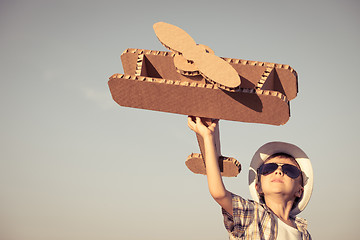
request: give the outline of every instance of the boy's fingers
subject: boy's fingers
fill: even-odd
[[[192,123],[188,121],[188,124],[187,124],[190,129],[193,129]]]
[[[188,127],[192,130],[194,130],[195,124],[191,117],[189,115],[188,120]]]
[[[212,119],[211,125],[209,126],[213,127],[216,127],[219,121],[219,119]]]
[[[190,125],[190,122],[193,126],[195,123],[194,118],[190,116],[188,116],[188,122]]]
[[[188,116],[187,118],[189,124],[190,120],[191,122],[192,120],[191,116]]]
[[[196,117],[196,122],[197,124],[201,122],[201,121],[200,117]]]
[[[188,115],[188,121],[190,118],[190,120],[195,122],[196,118],[193,116]]]
[[[196,117],[196,125],[201,126],[205,126],[204,122],[203,124],[203,119],[200,117]]]

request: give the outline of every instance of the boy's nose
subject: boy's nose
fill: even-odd
[[[283,175],[284,174],[282,170],[282,167],[280,166],[278,166],[277,170],[276,168],[275,174]]]

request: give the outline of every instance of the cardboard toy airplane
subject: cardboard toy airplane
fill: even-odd
[[[209,47],[195,42],[185,31],[173,25],[159,21],[153,26],[157,37],[163,45],[172,52],[128,48],[122,53],[121,58],[124,74],[115,74],[111,76],[108,82],[113,99],[121,106],[167,112],[213,119],[220,119],[253,123],[259,123],[275,125],[284,125],[290,117],[289,101],[296,97],[298,90],[297,83],[298,79],[296,71],[288,65],[239,59],[217,57]],[[232,158],[220,157],[219,161],[223,176],[235,176],[240,172],[241,166],[239,162]],[[186,164],[190,170],[195,173],[206,174],[203,155],[193,153],[188,157]],[[201,152],[204,154],[202,140],[198,135],[198,140]],[[217,146],[220,153],[219,144]]]

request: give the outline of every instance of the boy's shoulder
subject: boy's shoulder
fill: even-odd
[[[258,215],[262,216],[267,215],[268,217],[272,217],[272,213],[270,209],[264,204],[253,200],[245,199],[237,194],[231,193],[232,201],[233,212],[233,216],[228,213],[223,209],[223,214],[229,215],[232,219],[234,215],[234,217],[236,218],[240,218],[252,220],[259,217]]]
[[[268,207],[263,203],[260,203],[256,201],[250,199],[246,199],[236,194],[232,193],[231,194],[233,203],[233,207],[236,206],[236,207],[245,208],[262,208],[267,211],[270,211]]]

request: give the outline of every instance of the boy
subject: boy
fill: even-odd
[[[268,143],[261,147],[254,156],[251,163],[249,174],[249,185],[251,194],[255,201],[248,201],[226,190],[222,180],[217,160],[219,155],[216,149],[216,145],[219,141],[218,130],[218,120],[214,120],[206,127],[198,116],[194,122],[190,116],[188,119],[188,127],[203,138],[205,151],[205,164],[209,190],[211,195],[214,199],[222,208],[225,226],[231,239],[312,239],[306,228],[306,221],[294,216],[302,211],[309,201],[312,190],[312,169],[310,161],[302,150],[295,146],[290,144],[279,142]]]

